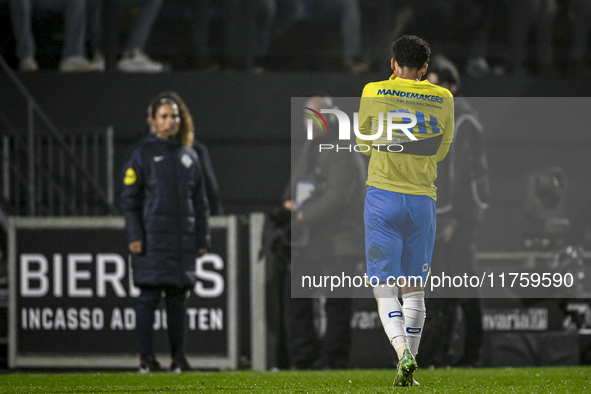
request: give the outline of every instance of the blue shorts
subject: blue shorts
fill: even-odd
[[[367,273],[370,280],[372,276],[378,278],[380,283],[385,282],[394,283],[394,278],[414,276],[420,276],[425,282],[430,270],[431,262],[435,239],[436,219],[436,203],[430,196],[404,194],[368,187],[365,202],[364,214],[365,230],[365,242]],[[373,284],[377,283],[374,277]]]

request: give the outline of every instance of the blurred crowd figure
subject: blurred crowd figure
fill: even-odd
[[[10,0],[10,12],[12,25],[17,47],[16,53],[19,60],[18,71],[37,71],[39,66],[35,57],[36,50],[32,27],[32,22],[34,7],[62,13],[64,18],[64,42],[62,58],[58,69],[63,72],[105,71],[105,65],[102,44],[102,32],[103,20],[102,16],[103,4],[102,0]],[[137,15],[127,44],[117,65],[117,69],[124,72],[161,72],[164,68],[163,64],[151,60],[143,51],[145,44],[162,5],[162,0],[115,0],[116,10],[137,7]],[[87,59],[85,52],[87,27],[89,27],[91,49],[94,55],[92,60]]]
[[[194,29],[197,60],[195,65],[199,68],[221,68],[213,59],[210,51],[208,27],[209,17],[208,10],[215,5],[221,5],[227,20],[226,38],[224,44],[222,66],[226,69],[249,69],[261,72],[272,39],[282,37],[298,22],[316,17],[334,17],[340,21],[340,34],[342,50],[342,61],[347,70],[354,72],[362,72],[367,70],[367,65],[361,61],[362,34],[361,29],[361,15],[358,0],[226,0],[219,2],[208,0],[198,2],[194,16]]]
[[[346,275],[353,276],[357,273],[356,266],[363,261],[363,241],[362,210],[365,193],[365,180],[367,169],[361,155],[356,152],[318,152],[318,144],[334,144],[338,141],[336,135],[327,131],[337,121],[328,117],[330,126],[323,128],[316,123],[311,123],[312,140],[307,140],[302,146],[283,197],[283,208],[291,213],[291,259],[283,289],[283,316],[285,331],[285,341],[291,369],[343,369],[348,367],[351,338],[352,296],[349,291],[312,295],[292,294],[293,279],[306,275]],[[305,130],[310,114],[319,113],[324,109],[336,108],[332,98],[323,92],[314,92],[306,101],[302,125]],[[316,315],[324,313],[326,320],[326,328],[324,333],[315,326]],[[326,297],[323,303],[320,296]]]
[[[524,75],[534,72],[551,76],[564,67],[570,74],[589,75],[589,41],[591,30],[591,0],[454,0],[443,2],[427,0],[419,6],[411,0],[268,0],[117,0],[112,3],[118,9],[132,11],[135,20],[117,64],[117,70],[128,72],[160,72],[166,69],[166,59],[152,60],[144,50],[150,33],[163,9],[179,8],[187,26],[187,36],[192,38],[193,48],[189,49],[192,68],[204,70],[248,70],[258,72],[268,69],[289,67],[289,56],[297,56],[284,42],[289,42],[305,51],[316,52],[315,56],[341,57],[334,63],[338,70],[356,73],[371,71],[387,71],[388,65],[380,61],[392,41],[406,33],[420,34],[432,43],[434,50],[444,50],[451,58],[464,64],[462,71],[472,77],[509,74]],[[31,26],[34,7],[62,13],[65,25],[63,51],[59,67],[61,71],[101,71],[105,69],[104,58],[102,0],[10,0],[11,21],[17,46],[16,53],[19,60],[19,71],[33,71],[39,68],[35,56],[35,43]],[[211,29],[212,15],[221,16],[221,29]],[[338,50],[317,50],[316,41],[328,48],[331,43],[338,43]],[[303,22],[307,23],[305,29],[296,27]],[[214,42],[222,48],[211,49]],[[93,60],[86,57],[87,50]],[[154,40],[167,38],[156,36]]]
[[[489,194],[488,165],[483,128],[479,121],[478,113],[474,110],[469,101],[461,95],[461,84],[460,75],[455,65],[443,55],[436,55],[431,60],[426,76],[430,82],[448,89],[454,95],[455,137],[448,156],[438,164],[438,174],[435,184],[437,188],[437,225],[433,258],[432,275],[476,275],[476,241],[479,228],[484,219],[484,214],[489,205],[485,203]],[[483,341],[482,310],[480,295],[476,289],[457,291],[453,289],[444,297],[427,299],[427,306],[433,315],[427,320],[423,336],[423,342],[431,351],[418,356],[420,361],[429,365],[440,366],[455,365],[471,367],[480,365]],[[462,321],[465,327],[464,335],[460,335],[463,343],[461,356],[449,357],[454,335],[459,332],[455,329],[457,310],[461,309]]]
[[[254,68],[266,55],[269,45],[271,30],[276,14],[276,0],[254,0],[250,1],[236,0],[203,0],[195,3],[193,13],[193,29],[196,59],[194,63],[197,68],[213,70],[220,69],[220,64],[213,58],[210,47],[210,10],[215,6],[220,6],[226,18],[226,27],[223,54],[223,67],[237,69]]]
[[[308,14],[315,13],[324,13],[337,16],[340,24],[340,31],[343,63],[348,70],[355,73],[367,71],[368,65],[361,61],[362,32],[360,6],[358,0],[280,0],[279,2],[284,8],[284,16],[278,25],[279,29],[286,30],[293,24],[305,18]]]
[[[36,47],[32,27],[33,7],[36,6],[63,14],[65,25],[64,29],[65,35],[61,61],[58,69],[63,72],[90,71],[99,70],[96,66],[87,60],[84,54],[85,37],[87,25],[86,21],[87,7],[86,1],[82,0],[10,0],[10,10],[12,26],[16,44],[16,54],[19,60],[18,69],[22,71],[35,71],[40,67],[35,59]]]
[[[527,53],[529,35],[533,30],[536,36],[538,72],[542,74],[557,74],[557,69],[554,59],[555,54],[553,42],[554,38],[556,16],[560,8],[572,20],[570,48],[565,57],[568,64],[568,72],[575,74],[590,74],[591,72],[586,62],[587,48],[591,26],[591,0],[494,0],[492,1],[480,2],[482,15],[480,27],[476,31],[469,58],[466,67],[466,71],[469,75],[479,77],[493,72],[499,74],[511,73],[521,75],[527,74],[524,64]],[[490,55],[488,41],[495,23],[504,15],[506,15],[506,50],[502,65],[495,69],[491,68],[487,59]]]
[[[164,65],[149,58],[143,50],[149,37],[152,26],[158,16],[163,0],[115,0],[115,6],[121,9],[128,9],[133,7],[137,7],[137,12],[135,16],[135,20],[126,45],[123,50],[121,58],[117,64],[117,70],[125,72],[142,72],[155,73],[164,71]],[[103,6],[103,0],[87,0],[89,8],[89,24],[91,51],[93,54],[93,61],[101,72],[105,70],[104,50],[102,42],[103,34],[103,20],[102,16]]]

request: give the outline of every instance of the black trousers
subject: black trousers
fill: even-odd
[[[477,292],[467,293],[465,288],[457,295],[462,298],[427,299],[426,304],[428,312],[428,318],[426,322],[421,347],[429,350],[427,355],[418,354],[426,362],[437,366],[444,365],[449,365],[450,361],[446,357],[454,330],[456,307],[462,308],[463,322],[465,326],[463,341],[464,352],[462,358],[456,361],[456,364],[472,365],[478,361],[483,342],[482,313],[481,301]],[[448,243],[444,244],[441,240],[436,241],[433,256],[432,271],[433,275],[439,275],[443,272],[450,276],[475,275],[476,236],[478,229],[478,222],[470,220],[459,220],[453,236]]]
[[[342,369],[347,368],[348,364],[351,335],[350,323],[352,312],[352,303],[350,298],[327,298],[324,306],[326,317],[326,332],[322,339],[318,338],[317,332],[314,325],[314,306],[315,298],[291,298],[291,275],[287,274],[284,289],[284,320],[287,348],[291,367],[295,369],[315,369],[319,368]]]
[[[171,355],[173,358],[183,356],[186,334],[186,295],[187,289],[169,286],[160,286],[156,287],[146,286],[141,286],[141,292],[136,307],[136,333],[141,359],[145,359],[154,356],[153,347],[153,334],[154,314],[163,293],[166,307],[167,323],[167,328],[170,344]]]

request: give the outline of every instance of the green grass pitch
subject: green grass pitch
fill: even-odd
[[[136,372],[120,373],[57,373],[37,374],[20,373],[0,375],[0,393],[194,393],[232,393],[237,392],[260,393],[387,393],[409,390],[418,393],[528,393],[591,393],[591,367],[546,367],[540,368],[455,369],[418,370],[415,378],[421,383],[420,387],[392,388],[394,372],[390,370],[367,370],[258,372],[250,371],[226,372],[190,372],[181,374],[165,373],[154,373],[143,375]]]

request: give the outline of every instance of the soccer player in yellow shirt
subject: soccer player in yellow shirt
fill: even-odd
[[[359,111],[357,144],[371,147],[364,153],[371,156],[368,172],[367,189],[364,212],[366,260],[368,275],[373,284],[379,283],[373,289],[382,323],[389,340],[396,351],[399,359],[394,386],[418,385],[413,376],[418,367],[415,360],[426,315],[423,291],[430,269],[435,236],[436,216],[435,212],[437,163],[445,158],[453,139],[454,125],[453,95],[448,90],[420,79],[426,74],[430,55],[429,45],[417,36],[403,36],[394,43],[391,67],[394,73],[388,80],[366,84],[364,89]],[[398,287],[402,294],[403,305],[398,302]]]

